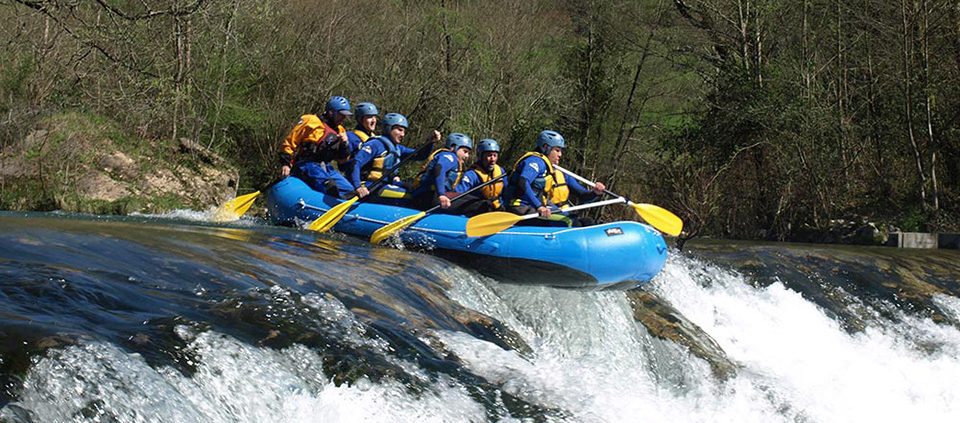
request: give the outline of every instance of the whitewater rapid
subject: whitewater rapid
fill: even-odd
[[[542,408],[538,415],[547,422],[844,422],[955,421],[960,412],[960,330],[903,312],[891,321],[861,302],[851,301],[859,315],[870,315],[863,331],[849,332],[828,313],[778,282],[762,287],[736,271],[675,252],[663,272],[646,289],[669,303],[713,338],[739,368],[731,379],[716,379],[707,364],[680,345],[654,337],[632,318],[631,306],[622,292],[590,292],[501,284],[460,268],[440,266],[429,269],[449,283],[448,297],[467,308],[495,318],[521,337],[530,351],[508,350],[460,331],[438,330],[420,334],[422,339],[456,355],[470,371],[507,393]],[[323,371],[321,355],[298,344],[278,350],[252,345],[215,331],[197,331],[183,325],[176,330],[196,358],[196,372],[189,376],[168,367],[153,368],[140,356],[108,343],[90,341],[35,357],[17,401],[5,408],[2,416],[12,422],[31,413],[35,421],[98,421],[111,416],[121,421],[233,422],[238,421],[342,421],[401,422],[520,421],[476,402],[476,386],[420,370],[413,362],[391,359],[429,387],[421,390],[387,379],[359,378],[355,384],[336,384]],[[381,349],[388,358],[391,346],[349,334],[361,326],[352,313],[334,298],[318,295],[308,300],[309,311],[344,324],[346,341]],[[954,316],[960,316],[960,300],[942,295],[937,304]]]
[[[795,421],[840,422],[954,421],[960,413],[960,330],[902,313],[896,322],[874,315],[863,332],[849,333],[817,306],[778,283],[758,288],[740,273],[675,253],[663,272],[648,288],[708,333],[740,368],[735,377],[724,382],[713,377],[707,364],[676,345],[653,338],[630,318],[629,304],[617,293],[585,293],[490,284],[460,284],[456,299],[501,320],[522,334],[535,351],[532,361],[511,354],[473,353],[483,341],[450,335],[460,357],[471,357],[467,366],[485,376],[515,384],[535,395],[543,395],[563,409],[578,410],[572,421],[727,421],[748,422]],[[956,316],[960,300],[944,295],[938,302]]]

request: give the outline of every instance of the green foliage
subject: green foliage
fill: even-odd
[[[930,214],[919,208],[912,208],[904,215],[897,225],[903,232],[922,232],[927,230],[927,222],[929,222]]]
[[[15,184],[3,184],[0,190],[0,209],[5,210],[38,210],[42,211],[55,210],[56,208],[52,197],[47,194],[39,180],[31,180],[27,181],[19,181]]]
[[[1,55],[0,59],[7,65],[0,68],[0,91],[3,99],[14,98],[19,98],[23,97],[27,89],[27,84],[32,73],[32,69],[34,65],[32,58],[26,55],[11,57],[9,53]]]

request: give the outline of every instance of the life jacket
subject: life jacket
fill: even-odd
[[[555,171],[549,175],[553,180],[553,187],[551,195],[551,200],[557,207],[562,207],[568,204],[570,190],[566,182],[564,173],[560,171]]]
[[[348,143],[349,155],[343,158],[339,161],[341,166],[349,166],[351,161],[352,161],[364,142],[377,134],[365,131],[358,127],[349,133]],[[340,168],[345,174],[350,172],[345,168]]]
[[[490,200],[495,209],[499,209],[501,205],[500,202],[500,198],[504,185],[504,180],[497,181],[480,189],[483,198]],[[492,172],[489,172],[477,163],[476,163],[470,168],[476,173],[479,178],[479,184],[485,183],[493,179],[500,177],[504,174],[504,169],[498,165],[494,165]]]
[[[380,142],[384,147],[384,152],[374,158],[361,169],[361,179],[374,182],[382,178],[385,170],[393,168],[399,159],[401,154],[395,144],[385,136],[368,137],[363,143]]]
[[[448,172],[444,179],[447,187],[452,191],[459,183],[465,170],[465,166],[457,157],[455,153],[446,148],[442,148],[432,152],[416,177],[414,184],[414,190],[425,184],[431,185],[431,190],[436,193],[445,187],[436,187],[431,184],[433,179],[432,175],[439,159],[437,157],[440,153],[445,152],[453,154],[458,165],[456,169]],[[441,192],[436,195],[442,195],[446,193]]]
[[[519,191],[519,181],[520,175],[519,166],[527,157],[534,156],[540,158],[546,166],[546,171],[531,182],[531,187],[543,205],[551,203],[559,207],[566,205],[569,199],[569,188],[562,172],[555,170],[552,164],[546,156],[541,153],[535,151],[526,153],[515,163],[510,182],[511,190],[508,194],[511,199],[510,205],[519,206],[521,202],[521,194]]]
[[[366,132],[358,128],[359,129],[354,129],[353,132],[361,141],[361,143],[367,141],[370,137],[371,139],[371,135]]]
[[[305,161],[322,162],[329,162],[345,154],[348,146],[342,145],[337,138],[340,133],[346,133],[342,125],[338,125],[335,131],[315,115],[309,114],[301,116],[300,120],[290,132],[284,140],[281,147],[281,157],[285,159],[289,158],[289,162],[301,162]]]

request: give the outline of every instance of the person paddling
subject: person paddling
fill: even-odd
[[[604,192],[605,185],[598,181],[592,190],[586,188],[574,179],[568,179],[559,171],[553,168],[553,164],[559,164],[565,145],[564,137],[556,131],[544,130],[537,137],[534,151],[527,152],[515,164],[504,193],[507,211],[520,215],[539,213],[541,219],[526,220],[532,225],[551,225],[543,219],[565,222],[568,226],[579,226],[581,222],[561,214],[556,214],[550,209],[561,207],[569,203],[571,190],[579,196],[581,201],[591,201]]]
[[[416,149],[402,145],[410,124],[404,115],[397,113],[388,113],[384,116],[381,126],[381,135],[370,138],[363,142],[357,152],[350,178],[350,182],[357,195],[362,198],[371,194],[366,186],[366,182],[374,182],[380,179],[386,170],[392,168],[398,161],[416,153]],[[400,204],[410,199],[406,188],[398,179],[394,183],[386,185],[383,189],[376,193],[382,200],[372,199],[373,202],[383,202],[395,204]],[[427,138],[433,142],[439,141],[441,134],[435,130]],[[425,160],[430,149],[423,149],[420,157],[410,157],[414,160]]]
[[[476,152],[477,158],[473,165],[464,173],[456,190],[457,193],[468,192],[471,188],[500,177],[505,174],[505,170],[497,164],[501,148],[495,139],[483,139],[477,145]],[[506,181],[500,180],[485,187],[477,194],[473,194],[456,198],[451,207],[460,213],[469,216],[501,209],[502,204],[501,194]]]
[[[467,135],[460,133],[452,133],[446,136],[444,147],[432,152],[427,161],[415,179],[412,205],[417,208],[423,210],[439,205],[443,209],[450,208],[452,198],[456,197],[456,190],[465,169],[465,163],[468,158],[473,147],[472,139]]]
[[[378,135],[377,131],[380,120],[379,112],[377,106],[370,102],[363,102],[358,104],[354,110],[354,115],[356,122],[356,127],[352,130],[347,132],[349,151],[349,156],[338,161],[337,166],[340,172],[351,182],[352,175],[356,162],[356,157],[363,143],[369,139]],[[356,185],[351,183],[351,185],[356,193]]]
[[[292,175],[303,180],[314,190],[337,195],[352,191],[350,184],[332,164],[333,161],[347,157],[349,153],[346,132],[341,124],[347,116],[351,116],[349,100],[341,96],[333,96],[327,101],[324,113],[320,116],[312,114],[302,115],[299,121],[285,138],[280,147],[280,176]]]

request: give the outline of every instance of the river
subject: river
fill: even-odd
[[[639,290],[595,292],[501,283],[427,254],[381,247],[337,234],[315,234],[246,220],[228,227],[210,225],[194,215],[108,217],[0,212],[0,422],[355,422],[848,422],[954,422],[960,414],[960,258],[959,252],[719,241],[691,242],[685,252],[673,251],[663,272]]]

